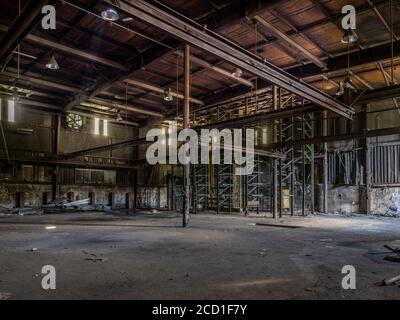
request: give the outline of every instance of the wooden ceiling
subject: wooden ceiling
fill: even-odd
[[[22,94],[28,93],[27,99],[49,105],[64,111],[71,110],[68,105],[81,109],[81,99],[91,101],[96,92],[94,111],[100,99],[110,112],[115,112],[120,105],[133,106],[131,110],[124,110],[130,120],[139,122],[153,116],[136,111],[140,109],[162,115],[176,109],[177,101],[165,102],[162,93],[135,85],[127,85],[122,80],[131,78],[162,89],[170,87],[173,91],[183,92],[183,61],[176,56],[176,50],[182,47],[181,43],[164,32],[136,19],[124,21],[127,17],[121,11],[118,25],[102,20],[98,15],[107,7],[104,2],[96,0],[72,0],[65,3],[59,1],[57,5],[57,30],[45,30],[38,25],[19,46],[20,55],[14,54],[0,73],[0,91],[17,90]],[[287,71],[303,78],[320,89],[334,95],[340,82],[346,78],[349,72],[346,64],[348,52],[352,52],[357,57],[364,50],[374,50],[390,43],[390,33],[385,24],[390,22],[390,1],[380,0],[376,1],[354,0],[350,2],[357,8],[357,33],[359,41],[349,47],[341,42],[343,32],[340,26],[341,10],[348,0],[324,0],[272,1],[273,5],[263,7],[260,16],[315,58],[328,65],[328,69],[324,72],[301,51],[264,26],[257,24],[235,8],[243,8],[242,1],[171,0],[161,2],[179,13],[203,24],[264,59]],[[192,62],[192,96],[206,104],[241,93],[254,90],[225,75]],[[386,54],[381,57],[377,54],[362,63],[350,63],[352,80],[360,90],[372,90],[390,85],[391,63]],[[0,15],[0,39],[18,16],[18,0],[3,0]],[[230,72],[234,71],[234,66],[222,61],[208,53],[198,49],[193,49],[193,55],[207,62]],[[394,32],[397,38],[400,34],[400,1],[393,1]],[[49,70],[45,66],[53,53],[60,66],[60,70]],[[396,82],[400,82],[399,56],[395,55],[393,72]],[[254,75],[244,73],[243,78],[254,81]],[[29,0],[21,0],[21,8],[28,4]],[[50,43],[57,43],[57,48]],[[322,82],[322,74],[326,77]]]

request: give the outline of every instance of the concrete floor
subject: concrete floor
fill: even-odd
[[[0,299],[362,299],[400,299],[400,290],[399,286],[381,287],[375,283],[400,274],[400,263],[382,261],[386,251],[382,246],[386,244],[400,247],[400,220],[392,218],[317,216],[306,218],[285,218],[283,222],[264,218],[206,215],[192,216],[190,228],[184,229],[179,227],[181,219],[174,213],[140,214],[130,217],[93,213],[53,216],[21,217],[0,217]],[[41,287],[41,270],[44,265],[53,265],[57,271],[57,291],[44,291]],[[344,291],[341,287],[341,270],[344,265],[355,265],[357,272],[357,290]],[[254,223],[272,223],[301,226],[296,229],[260,226]],[[106,258],[97,262],[88,259],[94,256]],[[57,230],[45,230],[49,225],[57,225]]]

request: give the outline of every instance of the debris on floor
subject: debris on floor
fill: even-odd
[[[384,260],[387,261],[400,263],[400,255],[396,255],[398,256],[388,256],[384,257]]]
[[[98,262],[105,262],[109,261],[109,259],[104,257],[100,257],[95,254],[92,254],[85,251],[83,251],[84,254],[90,256],[86,258],[85,257],[85,261]]]
[[[383,286],[387,286],[396,284],[396,282],[400,281],[400,275],[397,276],[386,280],[384,280],[378,285]]]
[[[7,300],[11,298],[11,293],[4,292],[0,292],[0,300]]]
[[[392,248],[391,246],[387,245],[384,246],[384,247],[392,252],[397,255],[393,255],[385,256],[384,259],[385,261],[396,262],[400,263],[400,248]]]
[[[286,225],[271,224],[261,223],[256,223],[256,226],[263,226],[270,227],[287,228],[294,229],[301,228],[300,226]]]

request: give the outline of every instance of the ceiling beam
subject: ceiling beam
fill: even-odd
[[[366,0],[367,2],[371,7],[375,14],[380,20],[387,30],[392,37],[392,30],[388,23],[379,10],[370,0]],[[396,41],[400,40],[399,39],[399,38],[393,31],[393,36]]]
[[[130,105],[115,103],[112,101],[110,101],[98,98],[92,98],[89,100],[95,104],[109,106],[116,109],[128,111],[154,117],[163,118],[164,116],[163,114],[159,112],[153,111],[147,109],[134,106]]]
[[[220,67],[207,61],[197,57],[193,55],[191,55],[191,61],[195,64],[200,66],[206,69],[213,71],[217,73],[233,80],[251,88],[255,87],[254,86],[253,82],[244,78],[240,77],[237,77],[233,75],[233,70],[230,71]],[[183,57],[183,52],[181,51],[177,51],[176,53],[179,57]]]
[[[287,43],[298,51],[305,57],[309,60],[314,63],[318,66],[323,69],[327,68],[327,64],[321,59],[317,57],[310,52],[302,46],[289,37],[287,34],[281,31],[269,22],[262,17],[260,16],[255,16],[254,19],[261,25],[266,28],[270,31],[276,36]]]
[[[399,98],[400,96],[400,85],[394,85],[396,86],[392,86],[373,90],[374,91],[367,92],[361,97],[358,103],[360,104],[367,103],[375,101],[390,99],[395,98]]]
[[[358,50],[350,53],[349,58],[351,69],[366,67],[372,64],[376,64],[381,61],[388,61],[391,57],[391,47],[390,43],[386,43],[377,46]],[[314,64],[306,64],[308,65],[292,67],[284,70],[295,77],[308,81],[319,80],[316,78],[321,76],[321,69]],[[348,57],[346,53],[325,60],[328,66],[328,72],[323,75],[329,78],[334,74],[346,71],[347,75],[348,61]],[[210,97],[206,96],[202,97],[206,104],[212,103],[216,103],[221,100],[226,100],[226,96],[235,97],[248,92],[247,88],[243,86],[239,86],[234,89],[230,88]],[[400,58],[400,41],[394,42],[394,56],[396,60]],[[259,79],[259,88],[264,89],[270,86],[270,82],[261,82]]]
[[[129,85],[134,86],[135,86],[148,90],[158,93],[163,94],[165,93],[165,89],[152,84],[151,84],[137,80],[131,79],[126,79],[124,82]],[[176,92],[171,91],[171,95],[176,98],[184,100],[184,95],[181,94]],[[200,105],[204,105],[204,102],[198,99],[192,98],[191,97],[191,102]]]
[[[127,67],[119,63],[106,58],[103,58],[93,54],[87,52],[83,50],[78,49],[68,45],[62,44],[58,42],[31,34],[28,34],[24,39],[33,43],[60,51],[68,55],[71,55],[79,58],[83,58],[85,60],[92,61],[102,65],[122,71],[126,71]],[[0,25],[0,30],[4,31],[8,29],[5,25]]]
[[[5,62],[15,49],[32,30],[41,17],[41,11],[43,6],[55,4],[57,0],[31,0],[23,9],[21,13],[9,29],[0,42],[0,66]]]
[[[319,106],[332,111],[344,117],[351,119],[354,113],[353,109],[336,100],[312,86],[298,80],[272,64],[264,61],[239,46],[228,40],[194,24],[188,18],[178,18],[142,0],[136,1],[120,1],[120,9],[127,13],[169,33],[178,38],[237,66],[263,79],[305,99]]]
[[[285,24],[291,28],[291,31],[294,31],[296,35],[299,35],[321,51],[322,52],[328,57],[329,57],[333,56],[313,40],[304,32],[300,32],[298,29],[291,20],[290,18],[286,17],[276,9],[275,10],[274,8],[270,10],[271,14],[277,19]]]
[[[9,79],[20,80],[32,83],[41,86],[55,89],[72,93],[80,93],[81,91],[82,90],[76,87],[69,86],[52,81],[41,79],[33,76],[21,75],[16,74],[9,72],[2,72],[1,71],[0,76],[5,76],[9,78]]]
[[[68,55],[76,56],[76,57],[91,61],[117,70],[126,71],[127,67],[119,63],[106,58],[103,58],[99,56],[88,53],[82,50],[78,49],[56,42],[34,35],[27,35],[26,40],[30,41],[39,45],[45,46],[62,52]]]

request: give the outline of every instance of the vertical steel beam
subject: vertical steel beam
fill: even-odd
[[[61,115],[58,114],[53,116],[53,123],[52,127],[53,127],[52,131],[53,149],[52,151],[54,155],[59,155],[61,154],[60,150],[61,132]],[[52,200],[55,201],[59,192],[58,175],[60,167],[59,166],[55,166],[53,171],[52,178]]]
[[[274,158],[272,161],[273,161],[273,218],[276,219],[278,218],[278,173],[279,175],[278,166],[278,160]],[[273,107],[272,107],[274,111],[278,109],[279,100],[278,99],[278,88],[275,86],[272,87],[273,103]],[[273,136],[274,142],[278,142],[279,132],[278,133],[279,127],[276,121],[273,121],[272,125],[273,127],[273,131],[274,135]]]
[[[184,103],[184,129],[190,128],[190,102],[191,98],[190,77],[191,70],[190,61],[191,50],[189,45],[185,45],[184,56],[184,70],[185,74],[184,79],[185,84],[184,87],[184,91],[185,96]],[[184,194],[183,217],[183,227],[187,226],[189,221],[190,203],[190,164],[186,164],[188,165],[184,165]]]
[[[328,213],[328,146],[327,142],[323,142],[323,156],[324,154],[323,161],[323,211],[324,213]],[[323,135],[324,137],[328,136],[328,113],[327,111],[323,111]]]
[[[365,141],[364,139],[365,147],[365,177],[366,195],[365,199],[366,203],[365,205],[366,211],[367,214],[371,213],[372,209],[371,195],[372,187],[372,183],[371,174],[373,171],[371,164],[371,151],[369,142],[368,138],[366,134],[368,130],[367,121],[368,104],[362,105],[362,109],[365,115],[364,121],[364,125]],[[383,167],[383,161],[380,166]],[[376,170],[375,167],[374,170]]]

